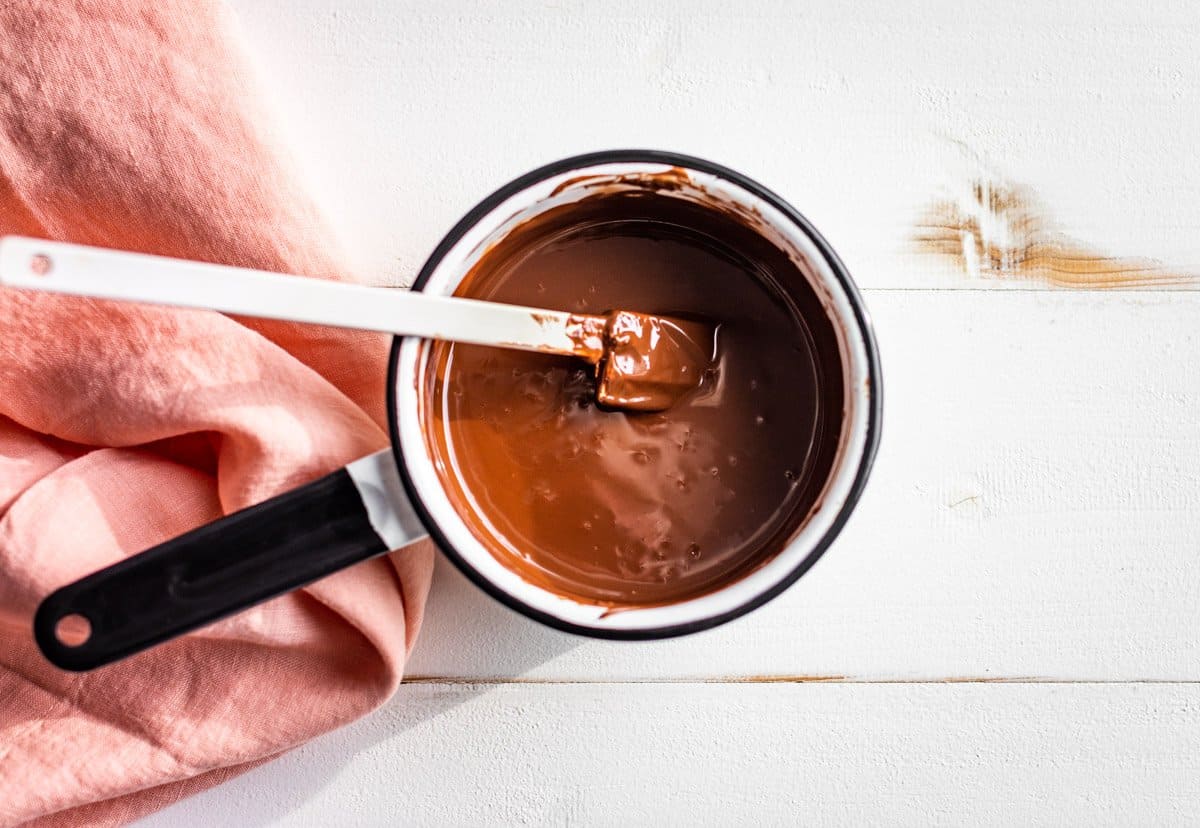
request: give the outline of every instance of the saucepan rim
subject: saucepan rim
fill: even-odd
[[[547,179],[606,165],[663,165],[703,174],[741,189],[775,210],[810,242],[822,259],[824,273],[836,280],[843,307],[848,308],[851,318],[840,321],[865,352],[865,375],[858,393],[865,407],[865,431],[855,439],[859,459],[846,458],[857,467],[836,513],[797,563],[772,583],[730,607],[681,622],[642,627],[593,626],[564,618],[502,587],[480,571],[446,534],[423,495],[406,454],[401,432],[399,402],[402,356],[414,354],[421,341],[399,336],[393,338],[388,366],[387,411],[392,450],[401,480],[414,509],[439,547],[464,575],[486,593],[517,612],[556,629],[590,637],[617,640],[644,640],[670,638],[712,628],[752,611],[781,594],[812,567],[839,534],[862,495],[878,449],[882,422],[882,385],[877,342],[862,298],[847,270],[829,244],[800,212],[767,188],[727,167],[697,157],[655,150],[622,149],[578,155],[548,164],[518,177],[481,201],[448,232],[422,267],[412,289],[423,290],[452,249],[503,203]],[[688,602],[702,608],[706,598],[726,592],[726,586]],[[417,415],[406,407],[405,416]],[[793,540],[780,556],[798,542]]]

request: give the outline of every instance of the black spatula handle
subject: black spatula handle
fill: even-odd
[[[419,538],[425,535],[400,487],[390,452],[381,452],[310,483],[168,541],[57,590],[44,600],[34,617],[34,637],[47,659],[63,669],[80,671],[102,666],[210,623]],[[88,629],[86,640],[71,646],[66,618]]]

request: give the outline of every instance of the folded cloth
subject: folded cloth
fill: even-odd
[[[42,660],[31,638],[31,617],[39,600],[58,586],[206,522],[290,489],[387,444],[384,426],[385,337],[220,315],[0,290],[0,824],[120,824],[199,791],[371,710],[393,694],[420,621],[433,561],[427,543],[360,565],[199,632],[89,674],[63,673]],[[0,0],[0,231],[330,278],[344,277],[335,242],[277,147],[249,81],[230,14],[219,5],[178,0]]]

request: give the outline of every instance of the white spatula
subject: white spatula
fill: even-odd
[[[80,296],[215,310],[236,314],[580,357],[599,367],[598,401],[616,407],[651,410],[668,407],[676,394],[662,391],[695,387],[704,364],[690,365],[694,350],[705,363],[712,356],[712,334],[697,333],[696,324],[626,311],[597,316],[351,284],[16,236],[0,237],[0,285]],[[630,358],[607,359],[610,320],[619,317],[624,325],[647,331],[685,332],[669,339],[688,345],[683,374],[653,370],[654,351],[660,337],[646,337],[647,350]],[[673,367],[680,357],[677,347],[668,355]],[[701,348],[690,347],[699,335]]]

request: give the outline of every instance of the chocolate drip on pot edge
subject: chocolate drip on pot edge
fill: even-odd
[[[435,343],[424,381],[431,404],[422,426],[455,506],[478,538],[498,559],[528,580],[575,599],[615,607],[656,605],[696,597],[740,578],[774,556],[800,527],[817,501],[835,457],[844,393],[835,335],[821,304],[791,260],[736,217],[664,195],[625,192],[595,195],[530,220],[489,252],[458,289],[460,295],[599,315],[617,307],[719,325],[716,359],[696,388],[665,412],[610,411],[596,405],[596,378],[587,364],[569,358],[448,343]]]

